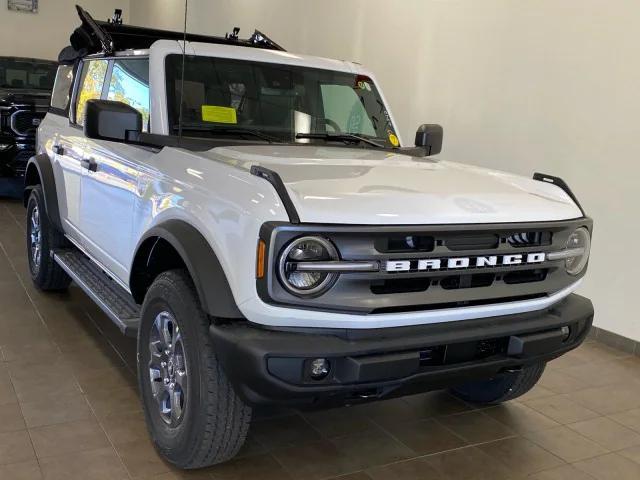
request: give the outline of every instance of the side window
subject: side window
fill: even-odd
[[[73,66],[69,65],[61,65],[58,67],[51,98],[51,107],[62,110],[66,110],[69,104],[70,97],[69,96],[71,86],[73,79]]]
[[[119,101],[127,104],[138,110],[142,114],[143,120],[143,131],[148,131],[149,126],[150,110],[149,77],[149,59],[116,59],[113,66],[107,98],[108,100]]]
[[[351,87],[344,85],[325,84],[321,86],[322,98],[325,118],[336,123],[342,132],[346,132],[365,135],[376,136],[376,132],[370,119],[357,93]],[[331,129],[330,124],[327,128]]]
[[[84,124],[84,116],[87,101],[93,99],[100,99],[108,65],[108,60],[91,60],[84,63],[80,80],[80,91],[77,98],[76,111],[76,122],[79,126]]]

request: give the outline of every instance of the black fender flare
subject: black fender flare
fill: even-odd
[[[186,266],[193,281],[203,309],[209,315],[220,318],[244,318],[237,306],[225,273],[215,253],[206,239],[193,225],[181,220],[168,220],[146,232],[136,247],[136,258],[139,250],[146,240],[153,238],[159,238],[169,243],[178,253]]]
[[[43,190],[46,212],[50,221],[59,231],[63,231],[59,209],[57,191],[52,163],[49,157],[46,153],[41,153],[30,158],[27,164],[25,175],[25,188],[23,201],[26,207],[31,190],[35,185],[40,184]]]

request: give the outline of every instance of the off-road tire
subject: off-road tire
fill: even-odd
[[[26,244],[29,269],[33,283],[39,289],[45,291],[59,291],[66,290],[71,282],[71,278],[66,273],[54,260],[51,254],[52,250],[68,247],[68,243],[63,234],[52,225],[47,214],[41,185],[36,185],[31,191],[27,205],[27,221]],[[32,221],[35,208],[38,212],[40,249],[39,264],[34,260],[32,251],[34,226]]]
[[[237,394],[225,374],[218,360],[209,336],[210,319],[202,310],[193,282],[184,270],[170,270],[159,275],[148,290],[143,304],[138,340],[138,380],[148,429],[155,447],[166,460],[182,469],[200,468],[223,462],[235,456],[246,439],[252,411]],[[168,312],[175,320],[180,332],[184,355],[183,363],[186,367],[188,387],[181,421],[176,425],[168,425],[165,420],[152,391],[150,369],[152,329],[158,316]]]
[[[468,402],[478,404],[499,404],[516,398],[526,393],[536,385],[545,370],[546,362],[540,362],[522,368],[520,371],[505,373],[490,379],[469,382],[454,388],[451,390],[454,395]]]

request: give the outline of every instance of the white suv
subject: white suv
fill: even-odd
[[[30,160],[26,174],[27,240],[32,280],[43,290],[65,289],[73,279],[127,335],[137,335],[139,385],[150,433],[160,453],[180,468],[195,468],[226,460],[236,455],[247,434],[252,406],[268,404],[310,408],[350,404],[446,387],[468,402],[496,403],[515,398],[534,386],[548,361],[578,346],[588,333],[594,313],[590,301],[575,294],[587,267],[592,225],[568,187],[558,178],[538,174],[532,179],[429,158],[440,151],[443,130],[434,124],[419,127],[413,147],[405,147],[374,75],[358,64],[288,53],[258,31],[248,40],[188,35],[183,46],[182,34],[97,22],[79,8],[82,24],[71,38],[73,44],[62,52],[51,109],[38,130],[37,155]]]

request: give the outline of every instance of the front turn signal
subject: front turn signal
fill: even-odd
[[[265,272],[265,261],[266,243],[261,239],[260,239],[257,246],[257,253],[256,274],[256,278],[260,279],[264,278]]]

